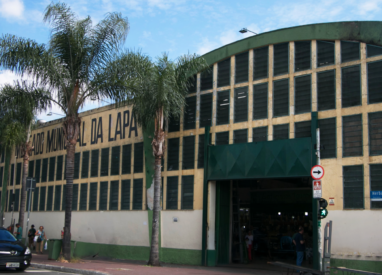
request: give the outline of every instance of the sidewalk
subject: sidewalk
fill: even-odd
[[[257,269],[252,268],[248,268],[242,265],[235,267],[212,267],[190,266],[185,266],[166,264],[160,267],[150,267],[142,263],[134,263],[120,260],[88,259],[84,259],[79,263],[63,263],[51,260],[48,260],[48,256],[45,254],[41,255],[37,254],[32,254],[32,263],[59,266],[66,268],[72,268],[76,269],[96,271],[113,275],[131,274],[138,275],[162,275],[166,274],[195,275],[201,274],[212,275],[242,274],[279,275],[280,271],[284,271],[284,270],[262,265],[260,264]]]

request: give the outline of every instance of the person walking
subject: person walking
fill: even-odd
[[[246,237],[245,235],[246,246],[247,244],[248,260],[251,261],[252,261],[252,247],[253,239],[252,230],[248,230],[247,233]]]
[[[32,223],[31,227],[28,232],[28,246],[32,252],[34,245],[34,238],[36,234],[36,229],[35,229],[33,224]]]
[[[40,226],[38,231],[36,232],[36,236],[38,236],[36,246],[36,253],[38,253],[42,254],[44,246],[44,239],[46,242],[47,238],[43,226]]]
[[[17,223],[16,225],[17,231],[15,232],[15,236],[17,240],[17,241],[21,241],[22,239],[22,226],[21,228],[20,224]]]
[[[303,234],[304,234],[304,229],[301,225],[297,234],[295,234],[293,241],[296,247],[296,252],[297,256],[296,263],[297,266],[301,266],[304,256],[305,246],[305,242]],[[297,272],[299,272],[298,269]]]

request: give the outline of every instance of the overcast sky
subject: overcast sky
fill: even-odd
[[[224,45],[244,38],[250,35],[238,33],[241,28],[245,27],[255,32],[260,33],[282,28],[314,23],[341,21],[380,20],[382,16],[382,0],[273,0],[238,0],[234,1],[204,0],[69,0],[65,2],[81,17],[90,15],[94,23],[102,19],[107,12],[120,12],[129,19],[130,29],[124,48],[138,49],[154,58],[164,52],[168,52],[172,59],[186,53],[194,53],[203,54]],[[47,0],[0,0],[0,31],[1,35],[9,33],[19,36],[33,39],[40,43],[46,43],[49,38],[49,29],[42,21],[44,9],[51,2]],[[5,71],[0,68],[0,84],[11,83],[16,77],[10,71]],[[86,104],[86,110],[103,106],[105,102],[96,103]],[[53,115],[49,117],[44,114],[39,114],[37,118],[49,120],[61,117]],[[52,112],[62,113],[58,108],[53,107]]]

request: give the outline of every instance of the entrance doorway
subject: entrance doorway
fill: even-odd
[[[312,198],[311,182],[309,177],[294,178],[262,179],[221,181],[216,182],[216,238],[217,264],[249,264],[254,267],[265,264],[268,260],[295,263],[295,246],[292,241],[294,234],[298,232],[299,225],[304,227],[307,252],[305,256],[304,265],[310,266],[312,261],[313,233]],[[253,238],[252,250],[248,251],[246,243],[246,236],[250,231]],[[252,255],[252,262],[249,258],[249,251]]]

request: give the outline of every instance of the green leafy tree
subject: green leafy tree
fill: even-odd
[[[129,96],[127,102],[133,105],[133,113],[142,127],[147,129],[154,124],[154,130],[152,144],[153,154],[155,158],[154,177],[154,193],[151,246],[149,264],[155,266],[159,266],[159,224],[160,202],[161,168],[161,160],[163,156],[165,136],[163,125],[165,120],[167,120],[171,117],[175,119],[179,117],[185,105],[185,99],[188,90],[192,84],[191,78],[197,72],[208,70],[208,63],[201,57],[190,54],[179,57],[176,61],[171,61],[166,53],[158,58],[156,62],[152,62],[149,58],[141,54],[126,53],[123,57],[119,59],[128,64],[133,64],[123,73],[127,73],[122,78],[129,81],[125,84],[128,86]],[[111,68],[111,72],[116,71]]]
[[[26,180],[28,169],[30,152],[33,148],[29,141],[31,129],[35,124],[33,124],[36,113],[47,109],[50,105],[50,95],[46,93],[46,91],[36,88],[34,83],[21,82],[17,81],[14,85],[5,85],[0,88],[0,141],[9,151],[13,148],[19,147],[21,155],[23,159],[23,173],[21,195],[19,214],[19,224],[24,225],[24,216],[26,200]],[[4,209],[7,183],[3,187],[2,209]],[[4,167],[8,170],[10,167]]]
[[[32,40],[6,35],[0,39],[0,66],[10,70],[20,75],[27,74],[33,78],[37,86],[50,92],[50,101],[56,103],[66,115],[62,126],[65,137],[67,152],[66,188],[65,229],[63,245],[63,254],[66,259],[70,259],[70,238],[73,186],[75,148],[79,133],[81,120],[79,116],[79,110],[88,98],[109,98],[117,102],[124,99],[125,83],[119,80],[118,75],[110,75],[107,69],[108,65],[115,57],[126,38],[129,28],[128,20],[119,13],[109,13],[98,24],[93,25],[90,17],[79,19],[66,4],[58,2],[49,4],[45,11],[44,20],[52,27],[51,36],[48,45],[40,44]],[[122,71],[123,67],[115,65]]]

